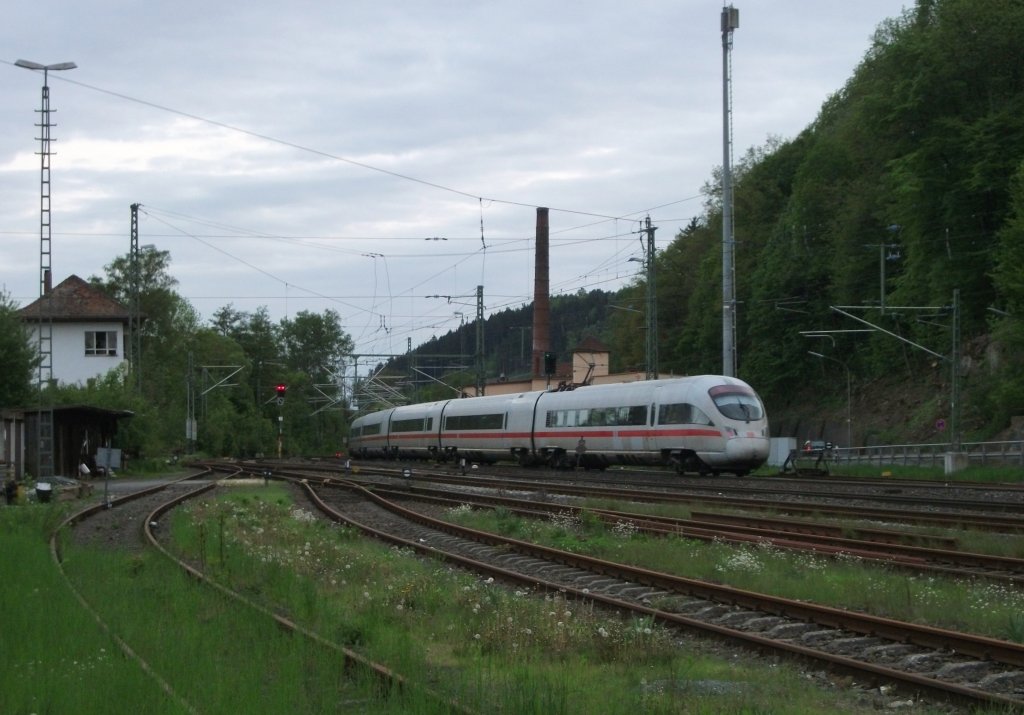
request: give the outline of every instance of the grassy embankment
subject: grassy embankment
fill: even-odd
[[[345,529],[330,527],[297,508],[275,487],[242,490],[192,506],[168,524],[182,548],[221,579],[329,639],[357,651],[480,712],[525,713],[803,713],[868,711],[850,695],[820,689],[795,666],[751,658],[740,667],[647,621],[618,618],[562,597],[514,591],[365,539]],[[277,627],[189,580],[151,552],[108,552],[65,545],[66,567],[73,581],[119,634],[167,680],[181,699],[203,713],[438,712],[444,707],[421,693],[381,695],[365,680],[345,672],[337,655],[282,633]],[[169,696],[127,659],[77,603],[57,574],[45,545],[46,530],[55,523],[60,504],[0,509],[0,525],[9,544],[0,563],[3,604],[19,604],[18,616],[5,618],[0,654],[4,675],[0,699],[4,711],[29,713],[186,712],[183,702]],[[611,530],[606,538],[631,549],[645,540]]]

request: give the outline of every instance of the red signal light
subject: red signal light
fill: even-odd
[[[287,385],[283,384],[277,384],[275,388],[277,396],[282,397],[284,396],[287,390]]]

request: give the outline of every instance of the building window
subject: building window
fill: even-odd
[[[85,331],[85,356],[117,356],[117,331]]]

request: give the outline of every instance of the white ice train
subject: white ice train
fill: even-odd
[[[584,467],[601,469],[613,464],[672,464],[680,472],[745,474],[765,463],[769,453],[769,431],[763,403],[751,387],[737,378],[706,375],[699,376],[580,387],[567,391],[534,391],[400,406],[360,416],[352,422],[348,449],[354,457],[461,459],[484,462],[515,461],[523,465],[547,464],[559,468],[579,463]]]

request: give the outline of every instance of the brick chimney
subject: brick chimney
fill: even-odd
[[[532,342],[532,373],[534,377],[544,376],[544,353],[550,350],[550,313],[549,290],[549,229],[548,208],[538,206],[536,213],[535,283],[534,292]]]

